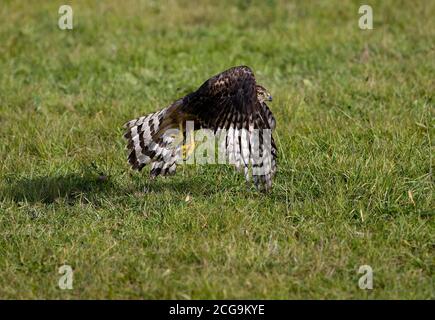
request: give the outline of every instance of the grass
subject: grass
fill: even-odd
[[[57,26],[59,2],[2,1],[0,18],[0,298],[52,299],[97,298],[231,298],[434,299],[434,184],[433,167],[435,63],[434,1],[370,1],[374,15],[374,30],[359,30],[359,1],[308,1],[304,2],[264,1],[202,1],[200,5],[186,1],[146,2],[128,1],[70,1],[74,11],[74,30],[62,31]],[[207,78],[231,66],[242,64],[252,66],[258,79],[275,96],[271,107],[278,121],[279,168],[272,193],[265,195],[246,188],[243,178],[224,166],[185,166],[172,178],[148,182],[147,173],[132,173],[127,166],[121,127],[125,121],[158,109],[198,87]],[[358,267],[367,264],[374,270],[374,290],[360,290]],[[65,263],[74,269],[73,290],[60,290],[58,268]]]

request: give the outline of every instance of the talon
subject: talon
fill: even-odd
[[[182,154],[183,160],[187,160],[192,154],[193,153],[195,148],[195,144],[193,140],[192,142],[188,144],[184,144],[181,148],[182,148]]]
[[[195,137],[191,136],[190,143],[184,144],[181,147],[182,152],[182,156],[183,160],[187,160],[192,154],[195,148],[195,143],[194,138]],[[181,122],[179,125],[181,139],[183,139],[183,127]]]

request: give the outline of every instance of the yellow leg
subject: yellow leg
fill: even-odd
[[[182,148],[182,154],[183,160],[185,160],[191,156],[191,155],[194,151],[195,147],[195,143],[193,134],[191,135],[190,136],[190,142],[186,144],[183,144],[181,148]],[[182,137],[183,131],[182,125],[180,122],[179,126],[180,126],[181,137]]]

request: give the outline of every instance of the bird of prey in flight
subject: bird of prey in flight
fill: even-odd
[[[243,171],[247,181],[252,179],[257,189],[267,191],[271,189],[272,183],[276,170],[277,149],[272,134],[276,124],[275,118],[266,103],[272,100],[270,93],[262,86],[258,84],[251,69],[246,66],[237,66],[229,69],[207,80],[195,91],[177,100],[162,110],[138,118],[127,122],[124,126],[126,130],[124,136],[128,141],[127,148],[129,152],[128,161],[132,168],[139,171],[148,164],[151,164],[150,177],[154,178],[160,175],[164,176],[174,174],[178,163],[191,155],[194,147],[194,140],[186,141],[187,129],[186,123],[193,122],[193,130],[209,129],[217,136],[225,135],[222,141],[220,150],[226,152],[226,157],[239,171]],[[179,130],[181,139],[177,139],[172,130]]]

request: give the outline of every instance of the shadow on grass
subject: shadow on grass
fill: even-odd
[[[146,180],[149,178],[144,176],[144,180],[136,181],[136,186],[147,193],[160,193],[169,192],[175,195],[186,195],[188,194],[193,196],[208,197],[216,195],[244,197],[257,197],[259,193],[255,189],[251,183],[246,183],[243,176],[233,170],[216,168],[202,171],[192,171],[188,174],[178,174],[174,176],[164,177],[159,177],[154,180]]]
[[[162,178],[160,177],[155,180],[146,182],[146,184],[144,187],[144,191],[154,193],[160,193],[169,192],[174,194],[183,195],[187,195],[187,194],[199,196],[205,196],[217,193],[222,191],[217,184],[212,184],[205,179],[191,178],[180,179]]]
[[[38,202],[48,204],[56,202],[65,202],[72,205],[78,201],[82,201],[99,204],[102,197],[122,196],[117,200],[122,201],[123,196],[131,197],[141,197],[147,194],[162,194],[168,192],[174,195],[184,196],[188,194],[193,196],[208,197],[217,194],[256,199],[264,194],[255,190],[252,184],[247,184],[242,177],[233,171],[223,170],[206,172],[196,172],[168,177],[159,177],[154,180],[150,180],[148,174],[136,175],[126,186],[122,187],[106,176],[93,173],[79,172],[56,176],[20,177],[7,177],[0,191],[0,201],[4,199],[18,203],[23,202],[37,203]]]
[[[73,202],[84,197],[89,200],[95,199],[95,196],[108,191],[115,186],[104,176],[72,174],[58,176],[42,176],[33,178],[7,179],[7,184],[2,191],[0,198],[10,199],[15,202],[33,202],[52,203],[62,198],[68,202]]]

